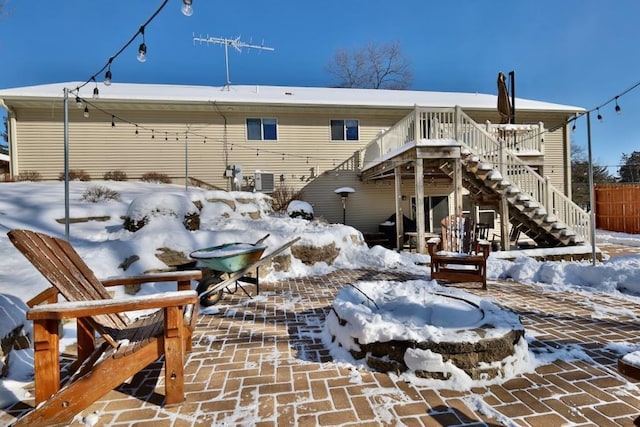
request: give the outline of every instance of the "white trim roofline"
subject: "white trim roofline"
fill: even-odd
[[[224,87],[154,84],[114,83],[108,87],[99,83],[100,100],[134,102],[203,103],[287,105],[369,107],[388,108],[412,108],[416,106],[435,108],[447,108],[459,106],[465,109],[493,110],[497,109],[497,95],[473,93],[370,89],[243,85]],[[9,105],[12,100],[38,100],[62,98],[64,87],[72,90],[83,84],[82,82],[68,82],[4,89],[0,90],[0,99]],[[540,111],[574,113],[585,112],[585,108],[519,98],[515,98],[516,111]],[[79,90],[79,95],[90,100],[95,85],[88,85]]]

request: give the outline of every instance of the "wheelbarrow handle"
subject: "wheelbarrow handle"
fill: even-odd
[[[270,235],[271,234],[266,234],[266,235],[254,243],[254,245],[258,245],[264,242]]]

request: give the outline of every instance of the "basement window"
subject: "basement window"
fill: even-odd
[[[359,140],[359,120],[331,120],[330,126],[331,128],[331,141],[355,141]]]
[[[277,120],[274,118],[246,118],[247,136],[247,140],[277,140]]]

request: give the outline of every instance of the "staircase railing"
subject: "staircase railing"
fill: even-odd
[[[387,130],[382,132],[362,150],[362,159],[363,170],[368,169],[384,158],[408,143],[420,144],[422,140],[445,139],[453,139],[471,154],[478,157],[481,162],[490,163],[506,179],[523,193],[527,194],[545,208],[548,214],[554,216],[582,237],[588,242],[590,238],[590,217],[587,213],[551,184],[549,179],[541,176],[521,160],[515,152],[509,149],[489,132],[470,118],[460,107],[436,109],[416,107],[414,111]]]

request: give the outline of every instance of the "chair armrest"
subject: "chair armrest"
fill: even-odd
[[[113,299],[71,302],[63,302],[39,305],[27,311],[26,318],[30,320],[59,320],[67,318],[80,318],[98,315],[149,309],[156,309],[194,304],[197,304],[198,298],[196,291],[191,290],[189,291],[177,291],[117,299]]]
[[[26,303],[30,308],[43,303],[46,302],[54,303],[53,302],[57,301],[58,295],[59,294],[56,288],[50,287],[41,292],[26,302]]]
[[[439,237],[433,237],[429,239],[426,241],[427,245],[428,253],[432,256],[437,252],[441,242],[441,238]]]
[[[173,281],[177,282],[195,280],[202,280],[202,272],[199,270],[187,270],[185,271],[181,271],[145,274],[138,276],[127,276],[108,278],[101,280],[102,284],[106,287],[122,285],[132,285],[146,283],[165,282],[169,282]]]

